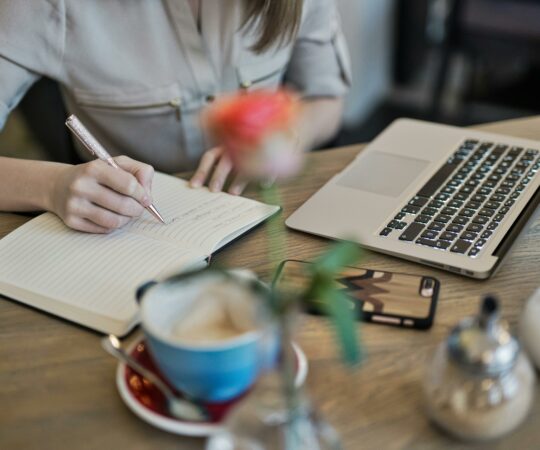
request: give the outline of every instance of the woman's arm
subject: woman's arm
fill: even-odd
[[[41,211],[46,210],[54,212],[70,227],[82,231],[98,233],[105,233],[125,225],[129,220],[142,214],[144,207],[151,204],[150,191],[154,168],[121,155],[114,159],[123,170],[117,170],[98,160],[76,166],[40,161],[31,161],[0,157],[0,211]]]
[[[65,165],[57,163],[22,160],[4,157],[0,157],[0,211],[38,211],[51,210],[50,192],[52,191],[54,183],[60,172],[64,169]]]
[[[302,109],[300,118],[299,137],[302,147],[309,150],[325,143],[331,139],[339,131],[343,110],[344,100],[340,97],[330,98],[310,99],[302,101]]]

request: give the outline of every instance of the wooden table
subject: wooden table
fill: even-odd
[[[340,362],[332,331],[324,319],[310,317],[305,319],[298,337],[309,359],[310,369],[307,385],[312,398],[326,417],[341,433],[345,448],[352,449],[540,449],[540,399],[536,399],[531,416],[516,432],[500,441],[484,445],[470,446],[454,441],[430,425],[422,408],[421,382],[424,369],[435,347],[462,317],[476,312],[480,296],[492,291],[502,299],[504,316],[515,326],[524,301],[540,283],[540,221],[536,220],[518,243],[499,273],[489,281],[476,281],[375,253],[366,253],[361,265],[369,268],[437,276],[442,281],[442,288],[435,324],[429,332],[417,331],[367,324],[362,326],[362,335],[369,357],[358,371],[349,371]],[[174,436],[153,428],[133,415],[121,401],[114,383],[116,362],[100,348],[98,334],[7,300],[0,300],[0,449],[57,449],[61,448],[96,449],[203,449],[204,440]],[[288,216],[330,177],[353,159],[362,146],[354,146],[309,155],[309,175],[283,188],[284,218]],[[262,225],[216,256],[214,262],[231,267],[249,267],[268,281],[271,268],[264,254],[266,231]],[[312,259],[328,246],[328,241],[296,232],[287,232],[287,257]],[[481,129],[540,140],[540,117],[477,127]],[[24,223],[28,217],[0,213],[0,237]]]

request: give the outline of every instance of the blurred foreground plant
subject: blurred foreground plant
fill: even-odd
[[[246,178],[258,183],[264,202],[281,206],[281,202],[275,182],[298,175],[301,171],[304,152],[300,137],[296,131],[299,126],[301,107],[300,102],[294,94],[286,91],[261,91],[233,95],[217,100],[206,113],[204,120],[216,143],[221,146],[233,163],[235,170]],[[358,323],[350,306],[350,301],[344,292],[336,286],[335,278],[343,268],[357,262],[360,257],[360,250],[356,244],[344,241],[333,245],[310,266],[305,285],[300,289],[281,287],[275,282],[268,297],[268,306],[273,319],[278,326],[281,340],[281,363],[282,385],[288,411],[288,420],[285,432],[284,445],[287,450],[306,448],[300,432],[305,428],[302,421],[307,418],[301,409],[302,402],[299,388],[294,384],[295,358],[290,342],[292,337],[295,318],[304,305],[314,302],[332,319],[341,348],[344,361],[353,366],[361,361],[362,353],[358,333]],[[275,274],[284,256],[286,245],[286,236],[282,220],[278,215],[270,219],[268,226],[268,252]]]

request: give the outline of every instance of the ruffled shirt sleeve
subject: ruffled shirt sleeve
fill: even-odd
[[[306,0],[301,24],[297,38],[294,45],[292,55],[285,76],[285,82],[301,92],[304,97],[333,97],[344,96],[351,84],[351,78],[350,59],[346,43],[341,28],[340,20],[336,5],[334,0]]]
[[[0,130],[2,129],[9,114],[13,110],[29,88],[42,74],[55,79],[59,79],[61,70],[64,47],[65,25],[65,13],[64,2],[59,0],[1,0],[0,5]]]

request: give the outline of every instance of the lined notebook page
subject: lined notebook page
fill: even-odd
[[[121,320],[132,320],[137,310],[134,296],[136,288],[145,282],[171,272],[186,269],[201,260],[201,256],[156,240],[144,238],[121,230],[108,235],[96,235],[81,233],[70,230],[53,214],[47,213],[27,223],[0,241],[0,286],[4,283],[37,293],[58,301],[77,306],[82,310]]]
[[[279,208],[248,199],[223,193],[212,193],[206,188],[191,189],[185,180],[158,173],[154,177],[153,194],[154,204],[167,221],[167,225],[160,224],[150,215],[146,212],[141,218],[126,226],[125,230],[133,233],[142,234],[161,240],[178,244],[183,248],[190,247],[197,250],[203,254],[209,255],[218,248],[219,244],[227,242],[229,237],[236,236],[239,231],[254,225],[276,212]]]

